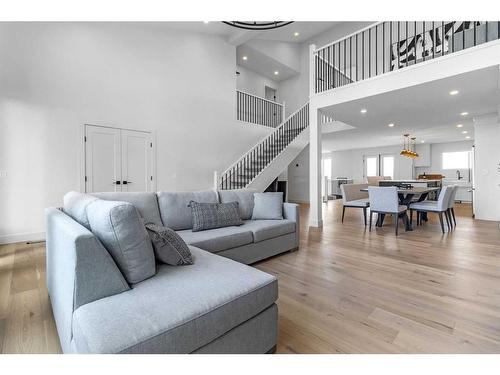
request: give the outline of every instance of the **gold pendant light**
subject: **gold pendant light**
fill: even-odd
[[[401,152],[400,153],[401,156],[403,156],[411,158],[418,158],[419,156],[415,149],[416,147],[416,137],[411,137],[410,139],[410,134],[404,134],[403,137],[403,148]]]

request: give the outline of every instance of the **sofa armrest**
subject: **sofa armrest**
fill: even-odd
[[[73,313],[79,306],[128,290],[129,286],[108,252],[93,234],[60,210],[55,208],[49,208],[45,210],[46,224],[46,251],[47,273],[47,286],[62,347],[64,352],[70,352],[70,345],[72,334],[72,321]]]
[[[299,206],[298,204],[285,202],[283,205],[283,215],[284,219],[290,220],[295,222],[296,224],[296,245],[298,248],[299,244],[300,222],[300,217]]]

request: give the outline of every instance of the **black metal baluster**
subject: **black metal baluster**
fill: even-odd
[[[392,43],[393,25],[393,21],[390,21],[389,26],[390,31],[389,29],[390,34],[389,39],[389,51],[390,55],[389,62],[389,71],[392,71],[392,54],[393,48]]]
[[[435,23],[436,22],[432,21],[432,37],[431,37],[433,41],[432,48],[432,57],[434,60],[435,56],[436,40],[436,38]]]
[[[405,21],[405,27],[406,29],[405,33],[406,43],[406,66],[410,65],[409,64],[408,57],[408,21]]]
[[[343,50],[344,48],[343,54],[344,52],[344,60],[343,75],[343,79],[345,80],[347,76],[346,73],[346,40],[345,38],[342,42],[344,47]]]
[[[397,47],[398,63],[398,70],[400,67],[400,21],[396,21],[398,22],[398,36]]]
[[[349,39],[349,73],[350,81],[352,82],[352,48],[352,35]]]
[[[383,64],[382,73],[385,73],[385,22],[383,22],[382,25],[382,43],[383,49],[382,47],[383,58],[382,60]]]
[[[476,46],[476,21],[473,21],[474,25],[474,44],[472,45]]]
[[[368,77],[370,78],[371,76],[371,32],[372,28],[371,28],[367,31],[369,31],[369,43],[368,47],[369,47],[368,51],[369,67],[368,65],[369,71]]]
[[[441,56],[444,56],[445,52],[445,36],[446,38],[445,31],[445,25],[443,20],[441,23],[442,30],[441,35],[442,40],[441,41]]]
[[[362,34],[362,78],[364,81],[365,77],[365,31],[363,31]]]
[[[358,66],[358,38],[359,34],[360,33],[356,34],[356,52],[355,56],[356,74],[356,81],[360,80],[359,79],[358,74]]]
[[[378,74],[378,23],[375,27],[375,76],[379,75]]]

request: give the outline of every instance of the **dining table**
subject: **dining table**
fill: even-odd
[[[397,191],[400,205],[404,205],[408,208],[411,203],[420,202],[426,200],[430,192],[436,191],[442,189],[439,187],[410,187],[408,188],[398,187]],[[381,227],[383,224],[385,218],[385,214],[378,214],[376,226]],[[412,225],[409,220],[405,220],[406,224],[406,231],[412,231]],[[421,214],[421,219],[428,222],[427,213],[423,212]],[[364,188],[359,191],[368,192],[368,188]],[[415,201],[413,198],[417,196],[418,197]]]

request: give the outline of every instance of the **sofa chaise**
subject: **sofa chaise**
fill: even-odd
[[[130,202],[145,221],[173,228],[188,243],[195,264],[187,266],[171,266],[157,263],[155,276],[130,286],[108,251],[99,240],[85,225],[85,209],[78,200],[71,203],[76,207],[52,208],[46,209],[47,251],[47,285],[63,353],[268,353],[274,350],[277,337],[277,281],[275,277],[247,265],[274,255],[299,248],[299,218],[297,204],[283,203],[283,220],[251,220],[253,205],[253,191],[247,190],[224,191],[135,193],[98,193],[93,195],[99,199]],[[191,231],[191,214],[188,205],[191,200],[202,202],[238,202],[244,225],[197,232]]]

